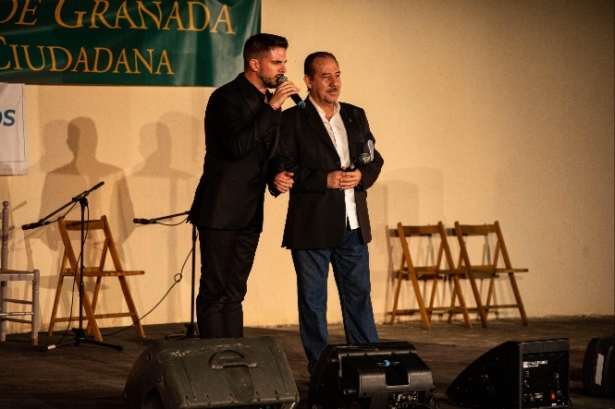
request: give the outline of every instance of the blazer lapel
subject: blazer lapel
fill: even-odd
[[[234,81],[236,85],[238,91],[243,97],[253,114],[255,114],[261,107],[262,102],[257,95],[253,87],[245,77],[242,72]]]
[[[249,107],[253,115],[263,108],[262,105],[262,101],[255,91],[253,86],[245,77],[242,73],[234,80],[237,90],[242,96],[245,102]],[[275,133],[273,142],[267,153],[267,157],[263,164],[263,169],[266,169],[266,165],[267,163],[275,153],[279,138],[279,127],[277,127]]]
[[[356,160],[363,151],[363,147],[364,141],[363,141],[358,122],[354,116],[351,108],[344,104],[341,104],[341,108],[340,113],[347,133],[348,141],[349,154],[352,164]]]
[[[310,103],[306,103],[306,108],[301,110],[306,117],[306,121],[322,141],[331,149],[337,154],[337,151],[333,142],[329,134],[326,129],[321,117],[311,101],[308,102]]]

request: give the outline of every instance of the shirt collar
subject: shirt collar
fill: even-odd
[[[259,100],[265,103],[265,101],[270,101],[273,94],[268,90],[270,89],[266,89],[265,93],[263,93],[253,84],[242,75],[246,81],[254,91]]]
[[[325,111],[310,97],[312,96],[308,96],[309,100],[313,104],[321,118],[322,118],[323,122],[326,121],[326,116]],[[337,101],[334,108],[334,116],[338,114],[340,110],[341,106],[339,102],[340,101]]]

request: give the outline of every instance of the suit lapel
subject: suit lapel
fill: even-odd
[[[348,140],[349,156],[352,163],[363,152],[363,141],[358,122],[353,114],[351,107],[342,103],[341,105],[340,114],[346,130]]]
[[[337,154],[337,151],[333,142],[329,134],[326,129],[321,117],[311,101],[308,102],[310,103],[306,103],[306,108],[301,110],[306,117],[306,121],[309,125],[323,142],[331,149]]]
[[[238,91],[242,96],[252,112],[254,114],[262,108],[261,105],[262,102],[257,95],[252,85],[245,77],[242,72],[234,81]]]
[[[240,74],[234,81],[238,92],[243,98],[245,102],[249,107],[253,115],[263,108],[261,99],[255,90],[253,85],[245,78],[244,74]],[[276,150],[279,138],[279,127],[277,127],[274,135],[274,139],[267,153],[267,157],[263,164],[263,169],[266,169],[266,164],[274,154]]]

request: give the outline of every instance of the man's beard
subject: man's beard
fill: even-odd
[[[278,84],[278,80],[281,76],[282,75],[277,75],[272,78],[268,78],[263,75],[262,72],[259,72],[259,77],[263,83],[264,83],[267,88],[277,88]]]

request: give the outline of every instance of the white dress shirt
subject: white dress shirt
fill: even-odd
[[[314,105],[321,118],[326,129],[333,142],[340,159],[340,163],[348,169],[351,165],[350,155],[349,153],[347,132],[340,114],[340,106],[339,101],[335,106],[333,115],[330,120],[327,120],[325,112],[309,97],[310,102]],[[350,229],[355,229],[359,227],[359,223],[356,210],[354,188],[345,189],[345,199],[347,218],[350,225]]]

